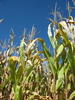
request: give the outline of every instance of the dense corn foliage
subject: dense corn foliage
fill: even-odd
[[[6,43],[7,42],[2,43],[2,41],[0,41],[0,45],[1,49],[0,54],[0,100],[75,100],[75,21],[74,21],[72,16],[69,16],[69,18],[63,19],[61,21],[57,22],[56,21],[49,18],[50,23],[48,26],[48,36],[53,49],[52,48],[53,52],[52,54],[51,51],[49,51],[43,39],[39,38],[34,38],[36,31],[34,27],[34,25],[29,35],[26,36],[24,31],[21,40],[20,45],[16,47],[14,45],[14,32],[15,31],[11,30],[10,40],[9,38],[9,44],[5,45]],[[39,48],[39,44],[41,48],[43,49]]]

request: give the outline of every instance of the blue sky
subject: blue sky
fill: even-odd
[[[17,44],[20,40],[19,36],[22,35],[24,28],[28,29],[26,30],[29,31],[30,31],[31,27],[32,29],[33,24],[37,30],[37,33],[40,33],[35,36],[41,38],[45,40],[47,44],[49,43],[47,35],[47,28],[49,23],[51,23],[45,18],[52,18],[52,15],[48,13],[51,13],[50,7],[52,9],[54,9],[56,1],[57,3],[57,7],[59,8],[60,6],[60,11],[61,11],[64,17],[68,14],[66,8],[66,0],[0,0],[0,19],[4,18],[3,22],[1,23],[0,24],[0,40],[8,39],[9,37],[11,28],[13,28],[13,29],[15,33],[15,42],[17,42]],[[72,0],[69,0],[70,4],[73,5],[72,2]]]

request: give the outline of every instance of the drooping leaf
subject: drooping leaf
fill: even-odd
[[[69,39],[68,38],[67,33],[64,32],[62,28],[62,26],[59,22],[58,24],[59,32],[67,45],[71,44],[70,43]]]
[[[42,45],[42,47],[44,54],[48,61],[49,65],[49,66],[51,69],[54,75],[56,74],[56,68],[54,64],[54,60],[47,48],[45,43],[42,39],[38,38],[37,37],[37,41],[40,41]]]
[[[49,65],[49,66],[51,69],[54,75],[55,73],[56,75],[56,69],[54,64],[54,60],[47,48],[45,43],[44,40],[41,39],[41,38],[37,38],[31,42],[26,51],[27,53],[29,50],[36,41],[40,41],[41,42],[44,54],[48,61]]]

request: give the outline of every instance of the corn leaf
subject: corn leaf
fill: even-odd
[[[56,83],[56,90],[58,90],[62,84],[62,78],[61,78],[57,80]]]
[[[33,69],[35,66],[29,66],[26,70],[27,72],[25,76],[25,82],[27,80],[32,73]]]
[[[63,27],[68,31],[69,31],[69,29],[66,22],[65,21],[61,21],[60,23],[62,26]]]
[[[10,72],[11,78],[13,83],[15,84],[15,73],[16,69],[15,62],[11,56],[8,60],[9,64]]]
[[[72,46],[71,43],[68,38],[67,34],[63,31],[62,26],[59,22],[58,26],[59,28],[59,33],[61,34],[63,39],[64,39],[65,43],[67,46],[69,50],[68,53],[69,59],[68,57],[69,60],[70,68],[73,74],[75,75],[75,71],[74,73],[75,69],[74,65],[75,67],[75,62],[72,50]]]
[[[54,60],[47,48],[45,43],[41,38],[37,38],[31,42],[26,51],[27,53],[29,50],[36,41],[40,41],[42,45],[43,51],[45,56],[48,60],[49,65],[54,75],[55,73],[56,75],[56,69],[54,64]]]
[[[54,40],[52,36],[52,28],[50,23],[48,26],[48,33],[47,31],[48,35],[48,36],[53,48],[55,48],[55,45]]]
[[[4,84],[0,85],[0,89],[3,89],[8,83],[10,79],[10,76],[8,76],[7,79],[6,78]]]
[[[21,81],[23,70],[22,66],[19,66],[19,67],[16,72],[16,79],[17,83],[20,82],[21,82]]]
[[[25,61],[24,54],[24,37],[21,41],[20,46],[20,61],[23,68],[25,68],[25,63],[24,59]]]
[[[57,50],[57,56],[56,54],[57,58],[62,52],[64,48],[63,44],[62,43]]]
[[[73,91],[69,97],[68,100],[72,100],[73,98],[74,96],[75,98],[75,91]]]
[[[59,22],[58,24],[59,32],[62,36],[62,37],[65,41],[65,42],[68,46],[70,43],[70,42],[66,33],[63,31],[62,26]]]
[[[56,69],[54,64],[54,60],[47,48],[45,43],[42,39],[38,38],[37,40],[41,42],[44,54],[48,61],[49,65],[49,66],[51,69],[54,75],[56,74]]]
[[[68,54],[69,58],[68,56],[70,67],[70,68],[73,74],[75,75],[75,61],[72,50],[72,46],[70,44],[69,46],[69,50]]]
[[[15,100],[22,100],[22,90],[21,86],[17,85],[15,88],[14,99]]]
[[[58,73],[58,77],[59,79],[63,77],[65,68],[63,65],[62,67]]]
[[[64,71],[65,67],[64,66],[60,69],[61,70],[57,72],[59,73],[56,74],[58,74],[58,78],[56,82],[56,90],[58,90],[62,84],[63,74],[64,76]]]

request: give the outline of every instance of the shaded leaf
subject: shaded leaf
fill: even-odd
[[[74,96],[75,98],[75,91],[73,91],[69,97],[69,99],[67,100],[72,100],[73,98]]]
[[[19,67],[16,72],[16,79],[17,85],[20,81],[21,83],[21,81],[23,70],[22,66],[19,66]]]

